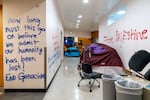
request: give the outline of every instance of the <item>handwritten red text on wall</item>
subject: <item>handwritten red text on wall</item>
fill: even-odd
[[[116,30],[115,35],[111,37],[109,36],[105,36],[103,37],[104,41],[105,42],[109,43],[113,43],[114,41],[119,42],[119,41],[132,40],[145,40],[149,37],[147,36],[148,34],[148,30],[145,29],[141,31],[137,31],[136,29],[132,29],[130,30],[126,30],[120,31]]]
[[[132,29],[128,31],[124,30],[121,32],[120,33],[117,29],[116,34],[116,41],[127,40],[143,40],[147,39],[147,33],[148,31],[146,29],[140,32],[135,29],[134,30]]]

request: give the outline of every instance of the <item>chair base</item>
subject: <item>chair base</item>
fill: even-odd
[[[92,84],[90,79],[89,78],[90,82],[89,80],[90,87],[90,91],[88,92],[92,92],[92,87],[95,82],[95,80],[98,84],[99,89],[100,87],[100,83],[97,79],[93,79]],[[78,83],[78,87],[80,87],[80,82],[85,79],[81,79]]]

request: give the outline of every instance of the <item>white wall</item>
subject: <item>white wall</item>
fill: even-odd
[[[4,88],[7,89],[43,89],[47,88],[55,74],[63,59],[63,41],[64,33],[62,25],[55,6],[54,0],[40,0],[36,1],[30,0],[5,0],[3,4],[3,8],[4,32]],[[35,48],[35,51],[33,52],[19,53],[19,49],[23,49],[26,48]],[[32,36],[32,38],[28,36],[19,39],[17,34],[22,35],[26,33],[24,32],[28,32],[28,35]],[[20,41],[26,43],[23,41],[28,41],[29,45],[19,45]],[[29,24],[30,28],[26,30],[24,26]],[[30,59],[26,59],[23,63],[23,57],[30,57]],[[6,51],[9,50],[13,50],[12,53],[7,53]],[[28,18],[32,18],[32,21],[30,22],[27,21]],[[19,76],[23,71],[24,75],[20,76]],[[24,79],[19,79],[20,77]],[[7,37],[11,37],[10,39]],[[46,76],[46,80],[45,82],[45,78]],[[38,30],[41,29],[42,27],[42,30]],[[13,32],[10,31],[13,30]],[[46,52],[45,50],[46,47]]]
[[[39,0],[38,5],[33,1],[29,0],[5,0],[3,4],[3,37],[4,43],[3,41],[4,48],[3,52],[4,56],[4,62],[3,60],[4,66],[4,88],[7,89],[44,89],[45,74],[44,69],[44,48],[46,45],[45,36],[45,30],[46,24],[45,15],[45,4],[44,0]],[[27,51],[29,50],[33,49],[32,50],[34,51]],[[23,37],[20,36],[25,36]]]
[[[57,10],[55,5],[55,1],[53,0],[46,0],[46,25],[47,29],[46,33],[47,33],[46,39],[47,55],[47,67],[46,71],[47,75],[47,79],[46,86],[48,86],[51,81],[51,80],[56,72],[56,71],[58,68],[60,66],[63,54],[63,40],[64,34],[62,25],[59,17],[57,13]]]
[[[85,32],[73,31],[65,30],[65,32],[64,36],[67,37],[78,37],[87,38],[91,38],[91,32]],[[69,32],[73,32],[73,34],[69,34]]]
[[[150,0],[121,0],[123,5],[124,3],[126,6],[126,15],[120,20],[113,24],[109,26],[106,25],[107,20],[107,16],[105,16],[103,22],[102,21],[99,25],[100,36],[99,34],[99,42],[107,44],[115,48],[118,52],[123,62],[124,66],[124,67],[128,68],[128,63],[131,56],[137,51],[142,49],[146,50],[150,52],[149,42],[150,40],[150,22],[149,24],[150,17],[150,13],[148,13],[150,10]],[[138,35],[136,39],[133,38],[135,35],[132,34],[139,34],[138,33],[143,37],[141,39],[139,35]],[[131,37],[131,33],[132,35],[132,39]]]

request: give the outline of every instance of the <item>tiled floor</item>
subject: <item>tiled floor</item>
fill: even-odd
[[[46,93],[42,92],[41,93],[37,92],[32,93],[30,92],[27,93],[23,92],[20,93],[16,92],[4,93],[4,94],[0,96],[0,100],[102,100],[102,96],[101,91],[102,91],[101,87],[99,88],[98,89],[96,82],[92,89],[94,91],[90,92],[89,91],[88,81],[85,80],[81,82],[81,83],[80,87],[77,86],[78,82],[80,79],[80,77],[77,69],[77,65],[79,61],[79,58],[77,57],[66,57],[61,65],[60,69],[59,69],[57,74],[47,92]],[[99,80],[101,81],[100,78]]]
[[[90,93],[89,90],[88,81],[84,80],[81,83],[79,88],[77,85],[80,79],[79,73],[77,69],[77,65],[79,62],[79,58],[74,58],[68,57],[70,58],[65,58],[64,62],[63,63],[54,80],[51,86],[45,96],[43,100],[101,100],[101,89],[97,87],[97,83],[92,89],[93,89],[93,92]]]

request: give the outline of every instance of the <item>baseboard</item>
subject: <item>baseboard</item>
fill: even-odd
[[[6,89],[3,91],[8,92],[46,92],[47,89]]]

